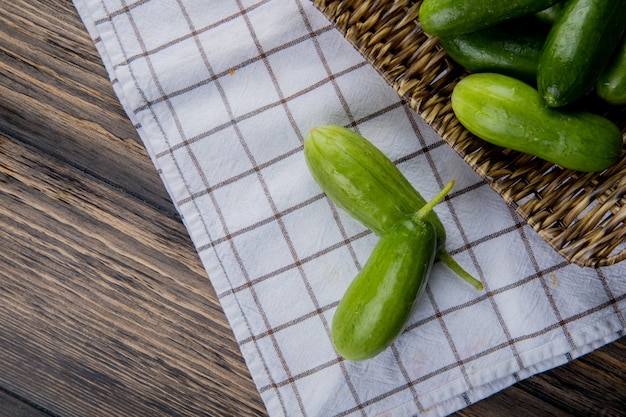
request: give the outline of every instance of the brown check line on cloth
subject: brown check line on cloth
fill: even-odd
[[[232,327],[253,378],[271,416],[370,416],[447,415],[536,373],[558,366],[626,334],[626,263],[593,271],[568,264],[510,209],[403,101],[308,0],[73,0],[100,53],[121,102],[138,131],[186,225]],[[484,283],[486,291],[478,292],[437,262],[427,288],[404,334],[384,353],[366,362],[341,361],[330,343],[329,324],[338,301],[378,239],[330,203],[308,173],[302,154],[303,137],[312,126],[337,123],[358,131],[386,153],[424,196],[429,199],[450,179],[456,180],[455,190],[436,209],[448,232],[447,248],[461,264]]]

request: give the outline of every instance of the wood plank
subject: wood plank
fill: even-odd
[[[532,394],[518,388],[518,386],[514,386],[480,402],[465,408],[452,416],[465,417],[538,417],[548,416],[573,417],[571,414],[540,399]]]
[[[594,352],[581,358],[580,361],[605,373],[612,378],[616,378],[623,383],[626,382],[626,337],[625,337]],[[626,389],[622,392],[626,398]]]
[[[0,390],[0,415],[4,416],[19,417],[50,417],[51,414],[32,405],[20,398],[16,397],[10,393]]]
[[[152,208],[49,157],[4,137],[0,137],[0,249],[3,258],[0,273],[0,386],[60,415],[264,415],[264,408],[205,272],[182,224]]]
[[[70,1],[53,1],[39,2],[17,0],[3,3],[0,9],[0,133],[47,153],[148,203],[171,216],[178,215],[144,147],[113,91],[111,83],[93,44]]]
[[[567,364],[534,376],[454,414],[453,417],[528,417],[541,416],[586,417],[598,417],[603,416],[622,417],[626,408],[626,337],[616,341]]]
[[[532,378],[519,386],[522,390],[571,414],[578,417],[597,416],[619,416],[624,415],[626,408],[626,380],[624,376],[625,362],[605,362],[606,352],[612,349],[611,345],[603,349],[543,375],[539,378]]]

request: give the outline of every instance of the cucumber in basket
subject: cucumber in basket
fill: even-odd
[[[554,5],[548,8],[536,13],[535,16],[541,21],[546,24],[551,25],[555,23],[561,12],[565,3],[563,2]]]
[[[493,26],[497,24],[544,10],[562,0],[450,0],[424,0],[419,9],[419,19],[425,32],[433,36],[442,37],[467,33]]]
[[[626,104],[626,35],[624,35],[617,52],[603,72],[598,80],[596,89],[598,95],[609,103],[616,105],[622,105]]]
[[[542,49],[546,39],[549,27],[534,17],[520,19],[466,34],[454,35],[440,38],[440,43],[448,55],[457,63],[471,72],[496,72],[510,75],[525,80],[535,82],[537,75],[537,69]]]
[[[617,162],[622,153],[622,133],[614,123],[601,116],[587,112],[566,111],[546,107],[536,89],[517,79],[505,75],[493,73],[476,73],[463,78],[455,87],[452,94],[452,108],[457,118],[464,127],[478,137],[495,145],[533,155],[568,169],[586,172],[602,171]]]
[[[590,91],[595,85],[600,74],[608,63],[613,52],[617,47],[626,27],[626,0],[570,0],[565,3],[564,7],[549,33],[539,63],[537,79],[538,88],[545,103],[551,107],[565,106],[572,103]]]

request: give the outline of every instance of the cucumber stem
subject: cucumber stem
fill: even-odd
[[[462,268],[450,254],[446,251],[442,249],[437,254],[437,258],[445,264],[449,268],[460,277],[479,291],[482,291],[484,288],[482,283],[475,278]]]
[[[463,269],[445,249],[441,249],[437,254],[437,258],[441,261],[460,277],[479,291],[484,289],[483,284]],[[454,180],[450,180],[435,197],[428,202],[413,215],[413,220],[418,220],[423,221],[424,217],[433,210],[436,205],[445,199],[445,198],[454,186],[455,182]]]
[[[422,220],[426,215],[434,209],[434,207],[442,201],[452,189],[454,187],[455,181],[451,179],[442,190],[432,199],[428,202],[416,212],[413,216],[413,220]]]

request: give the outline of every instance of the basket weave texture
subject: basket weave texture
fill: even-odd
[[[396,91],[506,202],[547,242],[567,260],[580,266],[597,267],[612,265],[626,259],[626,153],[615,165],[600,173],[583,173],[567,170],[534,157],[491,145],[475,137],[461,126],[451,108],[450,96],[455,85],[467,72],[449,58],[439,44],[438,39],[424,33],[419,23],[420,0],[314,0],[314,4],[376,69]],[[614,121],[626,136],[626,106],[610,107],[591,97],[584,105]]]

